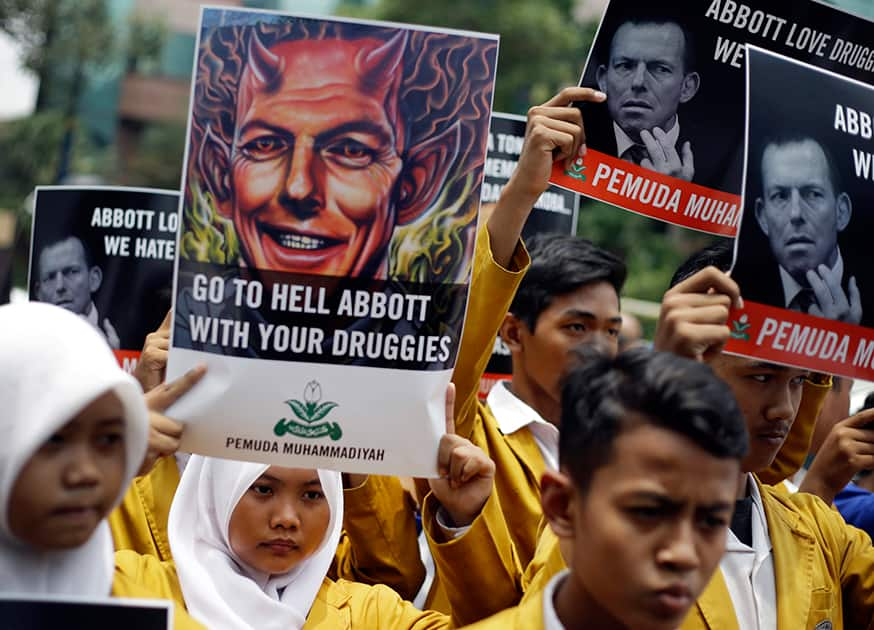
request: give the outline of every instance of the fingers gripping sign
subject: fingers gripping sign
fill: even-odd
[[[461,527],[469,525],[481,511],[492,492],[495,468],[494,462],[477,446],[454,433],[454,411],[455,387],[450,382],[446,396],[446,433],[441,440],[438,452],[438,464],[439,478],[429,480],[429,484],[434,495],[452,521],[452,526]]]
[[[206,371],[206,366],[200,365],[190,370],[174,381],[158,386],[144,395],[149,411],[149,419],[150,427],[147,452],[140,470],[140,474],[145,474],[151,469],[158,458],[175,453],[178,449],[183,430],[183,425],[164,415],[166,410],[195,386],[202,378]]]
[[[172,317],[172,309],[166,315],[158,329],[147,335],[141,355],[133,374],[140,383],[144,392],[148,392],[164,382],[169,350],[170,336],[170,328]]]
[[[545,103],[531,108],[528,112],[525,139],[516,169],[508,184],[527,194],[533,203],[547,188],[554,160],[572,160],[585,154],[585,135],[581,110],[571,104],[581,101],[602,102],[607,97],[601,92],[589,88],[569,87],[564,89]]]
[[[727,323],[730,307],[742,308],[743,304],[737,284],[725,273],[712,266],[699,271],[666,292],[662,301],[654,342],[655,349],[670,352],[700,361],[708,359],[721,351],[728,339],[730,333]]]

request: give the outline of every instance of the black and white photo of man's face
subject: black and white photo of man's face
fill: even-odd
[[[804,139],[783,144],[771,144],[763,151],[761,167],[763,196],[756,200],[756,217],[761,229],[768,239],[773,253],[779,264],[803,286],[807,286],[806,273],[822,265],[832,268],[837,261],[838,251],[837,236],[849,223],[851,212],[850,199],[846,194],[836,190],[831,178],[827,155],[814,139]]]
[[[640,131],[658,128],[666,132],[675,125],[679,105],[693,99],[700,85],[699,74],[688,71],[684,58],[687,45],[682,27],[675,23],[639,23],[627,22],[618,28],[611,42],[608,64],[599,66],[597,73],[598,88],[607,94],[607,106],[611,117],[632,140],[640,143]]]
[[[84,247],[77,237],[70,237],[54,244],[44,247],[40,253],[38,265],[38,286],[37,295],[39,301],[54,304],[80,315],[87,315],[92,299],[92,294],[99,289],[102,279],[102,272],[98,266],[88,266]]]

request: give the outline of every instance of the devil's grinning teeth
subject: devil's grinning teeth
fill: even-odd
[[[327,245],[324,239],[302,235],[282,233],[274,235],[277,241],[282,247],[293,249],[312,250],[321,249]]]

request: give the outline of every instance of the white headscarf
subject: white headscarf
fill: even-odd
[[[148,437],[148,413],[139,384],[121,369],[102,335],[82,318],[60,307],[37,302],[0,306],[0,472],[0,589],[9,593],[56,594],[105,597],[110,594],[114,568],[113,544],[108,524],[103,520],[85,544],[75,549],[54,551],[40,551],[15,538],[9,528],[9,503],[13,487],[23,467],[46,440],[97,398],[111,390],[123,404],[126,454],[125,475],[116,504],[120,500],[143,461]]]
[[[239,560],[230,547],[228,530],[232,514],[242,496],[269,467],[265,465],[192,455],[184,471],[170,511],[168,529],[170,545],[188,612],[207,627],[231,630],[293,630],[302,628],[314,600],[329,569],[339,541],[343,519],[342,486],[340,473],[318,470],[322,490],[330,507],[330,520],[324,537],[315,553],[285,574],[272,576],[256,571]]]

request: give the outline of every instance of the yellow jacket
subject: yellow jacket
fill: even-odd
[[[119,597],[159,599],[168,599],[174,603],[174,630],[201,630],[206,627],[196,621],[187,613],[179,584],[175,577],[175,570],[170,562],[163,562],[153,556],[141,555],[129,550],[116,553],[116,566],[112,589],[112,596]]]
[[[776,587],[778,630],[812,630],[821,628],[857,630],[874,628],[874,548],[868,535],[864,532],[846,524],[840,515],[812,494],[800,493],[785,497],[771,487],[759,485],[773,550]],[[738,625],[730,597],[721,571],[717,571],[682,626],[682,630],[737,630]]]
[[[116,550],[132,550],[140,554],[153,556],[162,561],[169,561],[171,557],[167,528],[170,506],[181,476],[174,456],[160,457],[153,468],[148,474],[134,478],[121,503],[108,517]]]
[[[464,627],[472,630],[545,630],[543,610],[543,593],[542,589],[517,606],[507,609],[473,625]]]
[[[432,611],[419,611],[408,602],[403,600],[391,589],[383,585],[371,586],[344,580],[333,581],[326,576],[310,610],[303,630],[434,630],[452,627],[448,616]],[[176,605],[177,621],[182,614],[183,623],[190,621],[193,625],[176,625],[175,628],[203,628],[186,613],[183,595],[173,563],[160,561],[153,557],[140,555],[126,549],[116,553],[116,581],[129,587],[128,591],[114,594],[128,597],[132,588],[147,589],[156,597],[171,599]]]
[[[499,430],[497,421],[488,406],[478,400],[479,383],[493,350],[495,337],[531,259],[520,244],[514,254],[509,271],[501,267],[493,259],[487,230],[483,227],[478,235],[473,275],[464,330],[452,379],[456,387],[455,429],[457,434],[470,440],[484,450],[496,464],[495,491],[513,543],[523,564],[531,560],[536,544],[538,524],[541,516],[539,482],[545,467],[542,456],[532,435],[526,428],[506,436]],[[420,497],[428,494],[426,486],[420,489]]]
[[[344,528],[329,576],[373,585],[382,584],[393,588],[404,600],[414,599],[425,577],[425,568],[420,558],[414,506],[397,477],[371,476],[360,487],[344,490]]]

